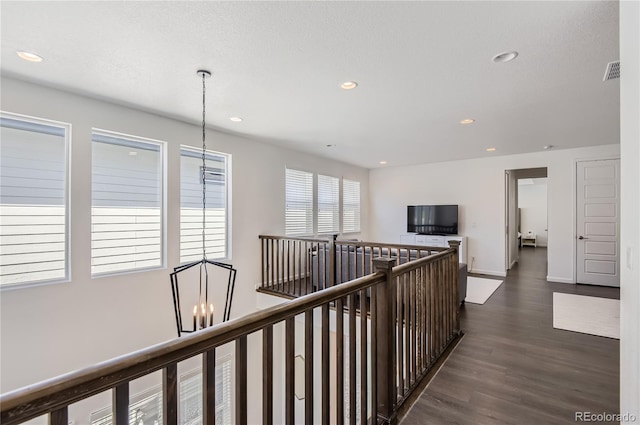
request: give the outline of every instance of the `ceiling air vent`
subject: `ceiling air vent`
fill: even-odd
[[[613,62],[608,62],[603,80],[604,81],[606,81],[620,78],[620,61],[615,61]]]

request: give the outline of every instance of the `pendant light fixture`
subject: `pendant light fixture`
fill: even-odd
[[[202,186],[202,259],[176,267],[170,276],[178,337],[185,333],[191,333],[214,325],[215,303],[214,296],[209,287],[209,271],[208,267],[212,266],[226,270],[228,274],[225,304],[222,321],[229,321],[237,270],[232,265],[214,261],[207,259],[206,250],[206,175],[207,171],[206,162],[206,79],[211,77],[211,73],[206,70],[198,70],[197,74],[202,80],[202,163],[200,173],[200,182]],[[179,274],[197,266],[199,267],[199,279],[197,287],[196,302],[188,307],[181,305]]]

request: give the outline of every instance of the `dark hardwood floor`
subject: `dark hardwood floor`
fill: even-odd
[[[402,421],[402,425],[425,424],[518,424],[575,424],[575,412],[619,413],[619,340],[553,329],[552,324],[552,292],[562,292],[613,298],[619,298],[619,289],[579,285],[559,284],[546,282],[546,248],[525,247],[521,252],[520,261],[509,273],[503,284],[484,305],[467,304],[461,311],[462,326],[465,336],[433,380]]]

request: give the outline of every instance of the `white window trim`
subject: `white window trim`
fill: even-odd
[[[217,259],[214,261],[228,262],[232,261],[232,179],[232,154],[208,149],[205,151],[209,154],[218,155],[225,158],[225,199],[227,212],[225,225],[226,227],[225,237],[226,251],[226,257]],[[183,149],[201,153],[203,149],[187,145],[180,145],[179,149],[180,157],[181,158],[181,152]],[[186,264],[189,262],[180,262],[180,264]],[[179,241],[177,245],[181,245]]]
[[[63,283],[67,283],[71,281],[71,264],[72,260],[71,251],[71,185],[71,154],[72,132],[72,124],[63,122],[9,112],[0,109],[0,116],[4,118],[33,123],[63,128],[65,131],[65,198],[64,202],[65,212],[65,277],[60,279],[42,280],[18,283],[0,285],[0,292]]]
[[[160,253],[160,265],[156,266],[119,271],[91,274],[91,279],[140,273],[156,270],[166,269],[167,265],[167,186],[168,179],[167,172],[167,142],[155,139],[148,138],[97,128],[92,128],[91,147],[91,152],[93,147],[93,135],[96,134],[108,137],[127,139],[144,143],[155,144],[159,146],[159,150],[161,171],[161,221],[161,233],[160,238],[161,242]],[[92,200],[93,195],[91,191],[90,200],[90,206],[93,207]],[[93,261],[91,252],[89,255],[89,262]],[[90,171],[90,176],[93,171],[93,164]],[[92,225],[91,213],[90,211],[90,222]]]

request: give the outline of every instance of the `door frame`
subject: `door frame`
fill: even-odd
[[[535,167],[531,167],[510,169],[504,169],[504,197],[505,215],[504,219],[505,247],[505,276],[512,266],[511,261],[511,240],[509,237],[509,229],[513,224],[510,219],[510,209],[512,206],[509,202],[509,181],[510,173],[512,173],[515,187],[515,207],[518,207],[518,180],[528,178],[547,178],[547,237],[549,233],[548,231],[549,223],[549,202],[551,182],[549,174],[550,164],[546,164]],[[519,251],[515,261],[513,264],[519,262]],[[547,265],[548,263],[548,250],[547,252]],[[575,171],[573,178],[575,181]],[[547,281],[548,279],[548,269],[547,271]],[[575,198],[575,189],[573,195]],[[517,208],[515,213],[517,217]]]
[[[510,267],[510,256],[511,244],[509,236],[510,216],[510,208],[511,206],[509,201],[510,183],[510,174],[511,170],[504,170],[504,186],[505,212],[505,224],[503,229],[504,233],[505,241],[505,277]]]
[[[513,249],[520,249],[513,244],[517,244],[517,228],[515,231],[516,237],[515,242],[511,236],[512,227],[516,225],[517,221],[518,205],[518,179],[516,175],[517,170],[509,170],[505,170],[505,230],[505,273],[512,269],[515,264],[519,262],[519,250],[516,255],[512,256]],[[514,198],[512,203],[511,200],[511,191],[514,190]],[[516,223],[512,223],[512,213],[513,213]]]

